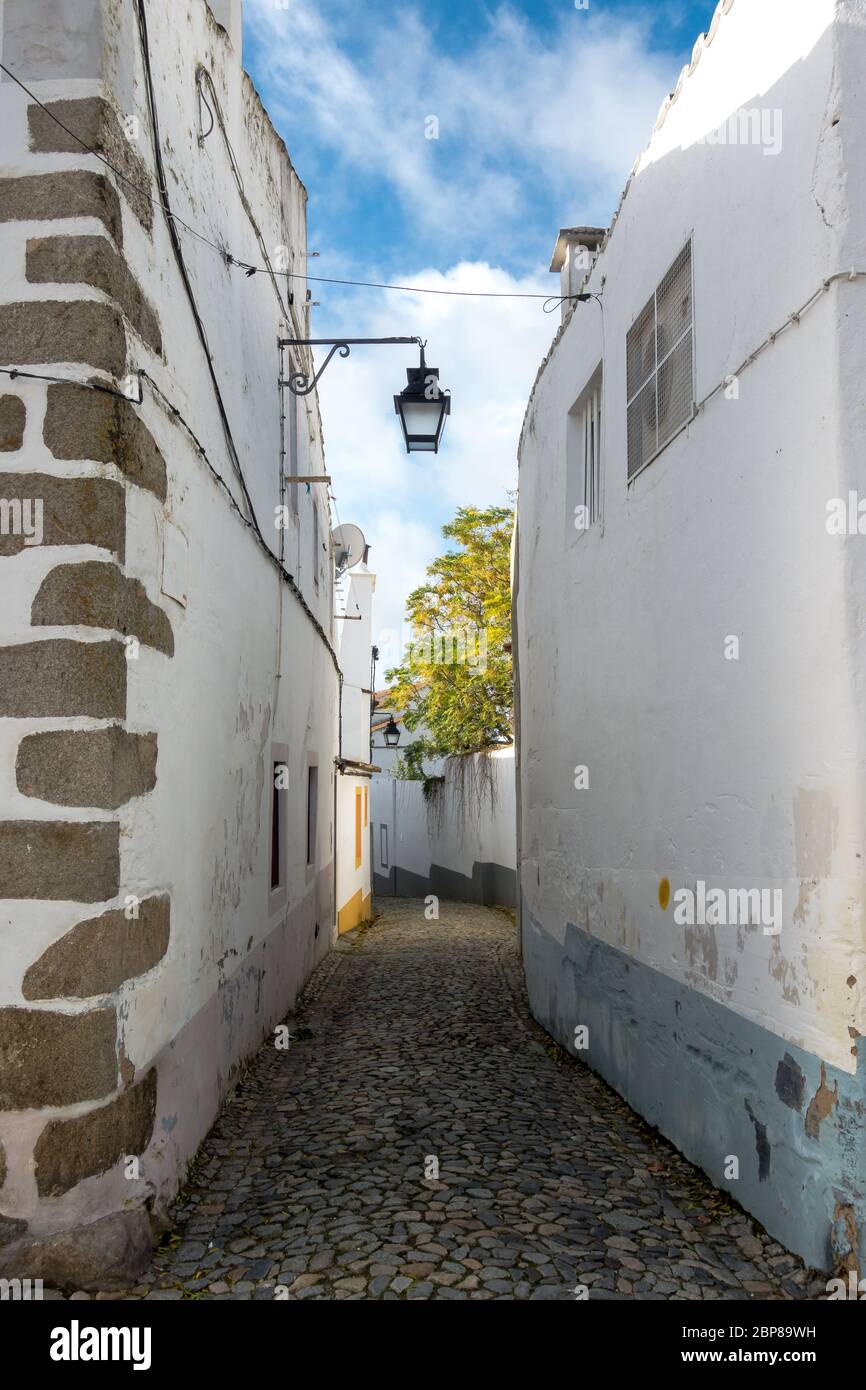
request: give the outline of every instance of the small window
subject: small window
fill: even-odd
[[[382,867],[387,869],[389,867],[388,852],[388,827],[385,823],[380,826],[380,859]]]
[[[317,505],[313,501],[313,531],[312,535],[313,559],[313,580],[315,589],[319,590],[319,563],[320,559],[319,544],[319,514]]]
[[[627,389],[628,481],[632,480],[671,440],[693,418],[694,408],[692,248],[688,241],[635,321],[627,336]]]
[[[362,793],[360,787],[356,787],[355,792],[355,868],[360,869],[362,862]]]
[[[287,771],[285,762],[273,762],[271,825],[270,884],[272,892],[285,885],[286,853],[286,799]]]
[[[567,525],[568,539],[572,540],[586,531],[600,519],[602,511],[602,368],[600,364],[589,383],[570,410],[567,425],[567,485]]]
[[[308,865],[314,865],[316,861],[317,828],[318,808],[318,767],[311,764],[308,768],[307,795],[307,850],[306,861]]]

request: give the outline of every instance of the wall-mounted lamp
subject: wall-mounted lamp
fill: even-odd
[[[407,369],[407,386],[394,396],[395,412],[399,415],[407,451],[437,452],[451,404],[450,394],[439,387],[438,369],[426,367],[423,341],[417,337],[389,337],[382,338],[308,339],[282,338],[278,340],[280,349],[301,347],[328,346],[330,350],[320,368],[311,378],[307,372],[292,372],[287,380],[280,374],[280,386],[287,386],[295,396],[307,396],[314,390],[335,353],[347,358],[353,345],[371,345],[414,344],[420,347],[420,367]]]
[[[420,367],[407,369],[407,386],[394,397],[395,412],[399,415],[407,452],[424,451],[437,453],[447,417],[450,413],[450,395],[439,388],[438,368],[426,367],[423,343],[420,349]]]

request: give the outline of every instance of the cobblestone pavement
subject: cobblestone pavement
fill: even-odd
[[[166,1239],[133,1297],[251,1299],[573,1299],[580,1283],[592,1298],[705,1299],[817,1297],[825,1285],[780,1247],[651,1130],[599,1078],[556,1046],[528,1015],[512,918],[500,911],[443,901],[440,921],[427,922],[420,900],[385,900],[377,923],[343,937],[310,981],[290,1022],[292,1040],[287,1051],[264,1045],[203,1145],[175,1211],[176,1232]]]

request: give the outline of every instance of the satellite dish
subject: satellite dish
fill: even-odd
[[[352,524],[344,524],[337,527],[333,533],[333,537],[335,552],[335,568],[338,576],[362,561],[367,549],[365,538],[360,528]]]

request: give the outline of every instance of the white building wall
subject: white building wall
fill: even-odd
[[[561,1041],[573,1043],[575,1025],[590,1026],[589,1063],[780,1237],[819,1266],[850,1252],[846,1211],[861,1219],[858,1038],[862,1030],[864,751],[861,656],[863,575],[860,542],[827,535],[827,501],[861,482],[863,281],[838,280],[740,375],[736,388],[713,396],[688,428],[627,486],[626,335],[687,238],[693,245],[696,400],[701,401],[840,269],[866,265],[860,172],[864,124],[855,100],[854,53],[862,58],[866,9],[860,0],[792,5],[781,0],[724,0],[637,168],[587,288],[602,298],[574,307],[540,373],[527,411],[520,450],[519,561],[515,587],[520,693],[521,902],[527,974],[534,1011]],[[567,473],[567,413],[603,362],[602,520],[581,535],[574,530]],[[781,933],[765,934],[761,926],[688,926],[675,921],[676,894],[700,881],[726,889],[760,887],[782,892]],[[742,109],[766,112],[763,143],[725,146],[702,140]],[[727,1156],[739,1156],[739,1179],[726,1178]],[[724,659],[730,637],[739,640],[739,660]]]
[[[170,630],[172,654],[146,637],[126,667],[120,719],[81,715],[75,702],[93,697],[89,685],[69,696],[68,711],[47,718],[0,706],[0,890],[4,925],[0,979],[0,1053],[10,1069],[0,1105],[0,1137],[7,1175],[0,1194],[4,1238],[3,1268],[75,1282],[127,1277],[148,1258],[149,1215],[166,1207],[239,1065],[285,1013],[334,932],[334,761],[337,750],[338,680],[331,631],[328,501],[324,485],[299,486],[297,520],[278,530],[274,512],[283,499],[277,337],[307,334],[307,309],[288,306],[286,282],[261,273],[249,278],[181,228],[183,256],[263,542],[237,513],[249,513],[228,452],[204,353],[158,201],[135,213],[129,187],[85,153],[33,150],[25,94],[7,79],[0,86],[4,220],[0,226],[0,361],[82,382],[94,376],[116,388],[125,372],[147,371],[142,403],[90,452],[66,454],[49,440],[47,382],[0,379],[0,392],[25,402],[26,426],[21,449],[2,455],[4,475],[39,472],[53,491],[59,478],[107,480],[118,486],[124,545],[79,544],[74,519],[70,545],[45,545],[2,556],[4,600],[0,659],[8,673],[18,645],[62,640],[77,644],[106,643],[106,669],[118,670],[111,647],[148,620]],[[146,6],[152,78],[173,212],[251,263],[286,246],[290,269],[304,266],[306,195],[234,49],[203,0]],[[112,122],[99,129],[113,162],[153,181],[154,155],[136,6],[115,0],[4,0],[0,21],[4,59],[44,102],[74,99],[62,115],[71,128],[91,118],[75,102],[101,96],[128,132],[111,145]],[[93,806],[75,785],[69,800],[22,790],[15,766],[24,736],[45,731],[97,731],[112,727],[157,741],[154,783],[121,791],[119,806]],[[123,907],[135,898],[169,904],[170,932],[151,963],[109,986],[56,986],[50,999],[26,991],[25,976],[75,926],[111,914],[103,938],[87,936],[94,980],[121,944]],[[34,599],[59,564],[93,560],[119,567],[122,592],[139,596],[86,620],[90,578],[72,583],[76,622],[34,627]],[[80,248],[67,246],[64,283],[33,282],[26,267],[28,237],[102,237],[115,268],[111,282],[90,283]],[[120,835],[118,863],[102,876],[112,887],[60,897],[57,864],[73,879],[87,859],[64,850],[76,826],[86,823]],[[61,334],[68,301],[73,330],[85,305],[105,306],[113,321],[96,335],[76,329],[80,352],[54,363],[47,334],[32,331],[43,302]],[[299,472],[325,472],[316,396],[299,403]],[[16,857],[23,821],[56,826],[54,849],[28,830],[45,863],[42,881],[24,884]],[[75,212],[75,188],[62,180],[88,169],[107,181],[103,215]],[[273,764],[288,766],[288,788],[280,794],[279,881],[272,887]],[[47,1028],[69,1085],[38,1090]],[[136,328],[135,295],[145,297],[158,321],[162,344],[155,348]],[[309,765],[319,767],[317,825],[308,836],[307,790]],[[165,467],[165,499],[140,479],[156,451]],[[196,90],[199,68],[211,74],[212,131]],[[34,199],[19,180],[53,173],[61,180]],[[237,188],[219,123],[217,102],[244,181]],[[105,368],[107,343],[119,334],[125,362]],[[121,784],[131,775],[120,755],[103,780]],[[120,1152],[140,1157],[140,1177],[126,1178]],[[81,409],[80,437],[91,435],[89,398]],[[66,418],[55,425],[67,444],[77,425]],[[46,1191],[44,1173],[62,1169],[54,1190]],[[313,549],[313,507],[319,510],[319,545]],[[9,305],[26,301],[36,307],[22,317]]]
[[[370,917],[372,910],[372,883],[370,817],[370,779],[372,774],[370,738],[372,659],[372,612],[375,578],[363,561],[347,572],[345,618],[338,622],[339,657],[343,676],[341,703],[341,768],[337,793],[338,853],[337,862],[337,907],[339,932],[351,930]]]
[[[425,896],[431,893],[448,899],[507,905],[514,905],[516,872],[514,749],[508,748],[466,759],[445,759],[441,765],[442,781],[433,781],[426,795],[424,783],[393,777],[374,777],[372,785],[374,891],[382,895]]]

